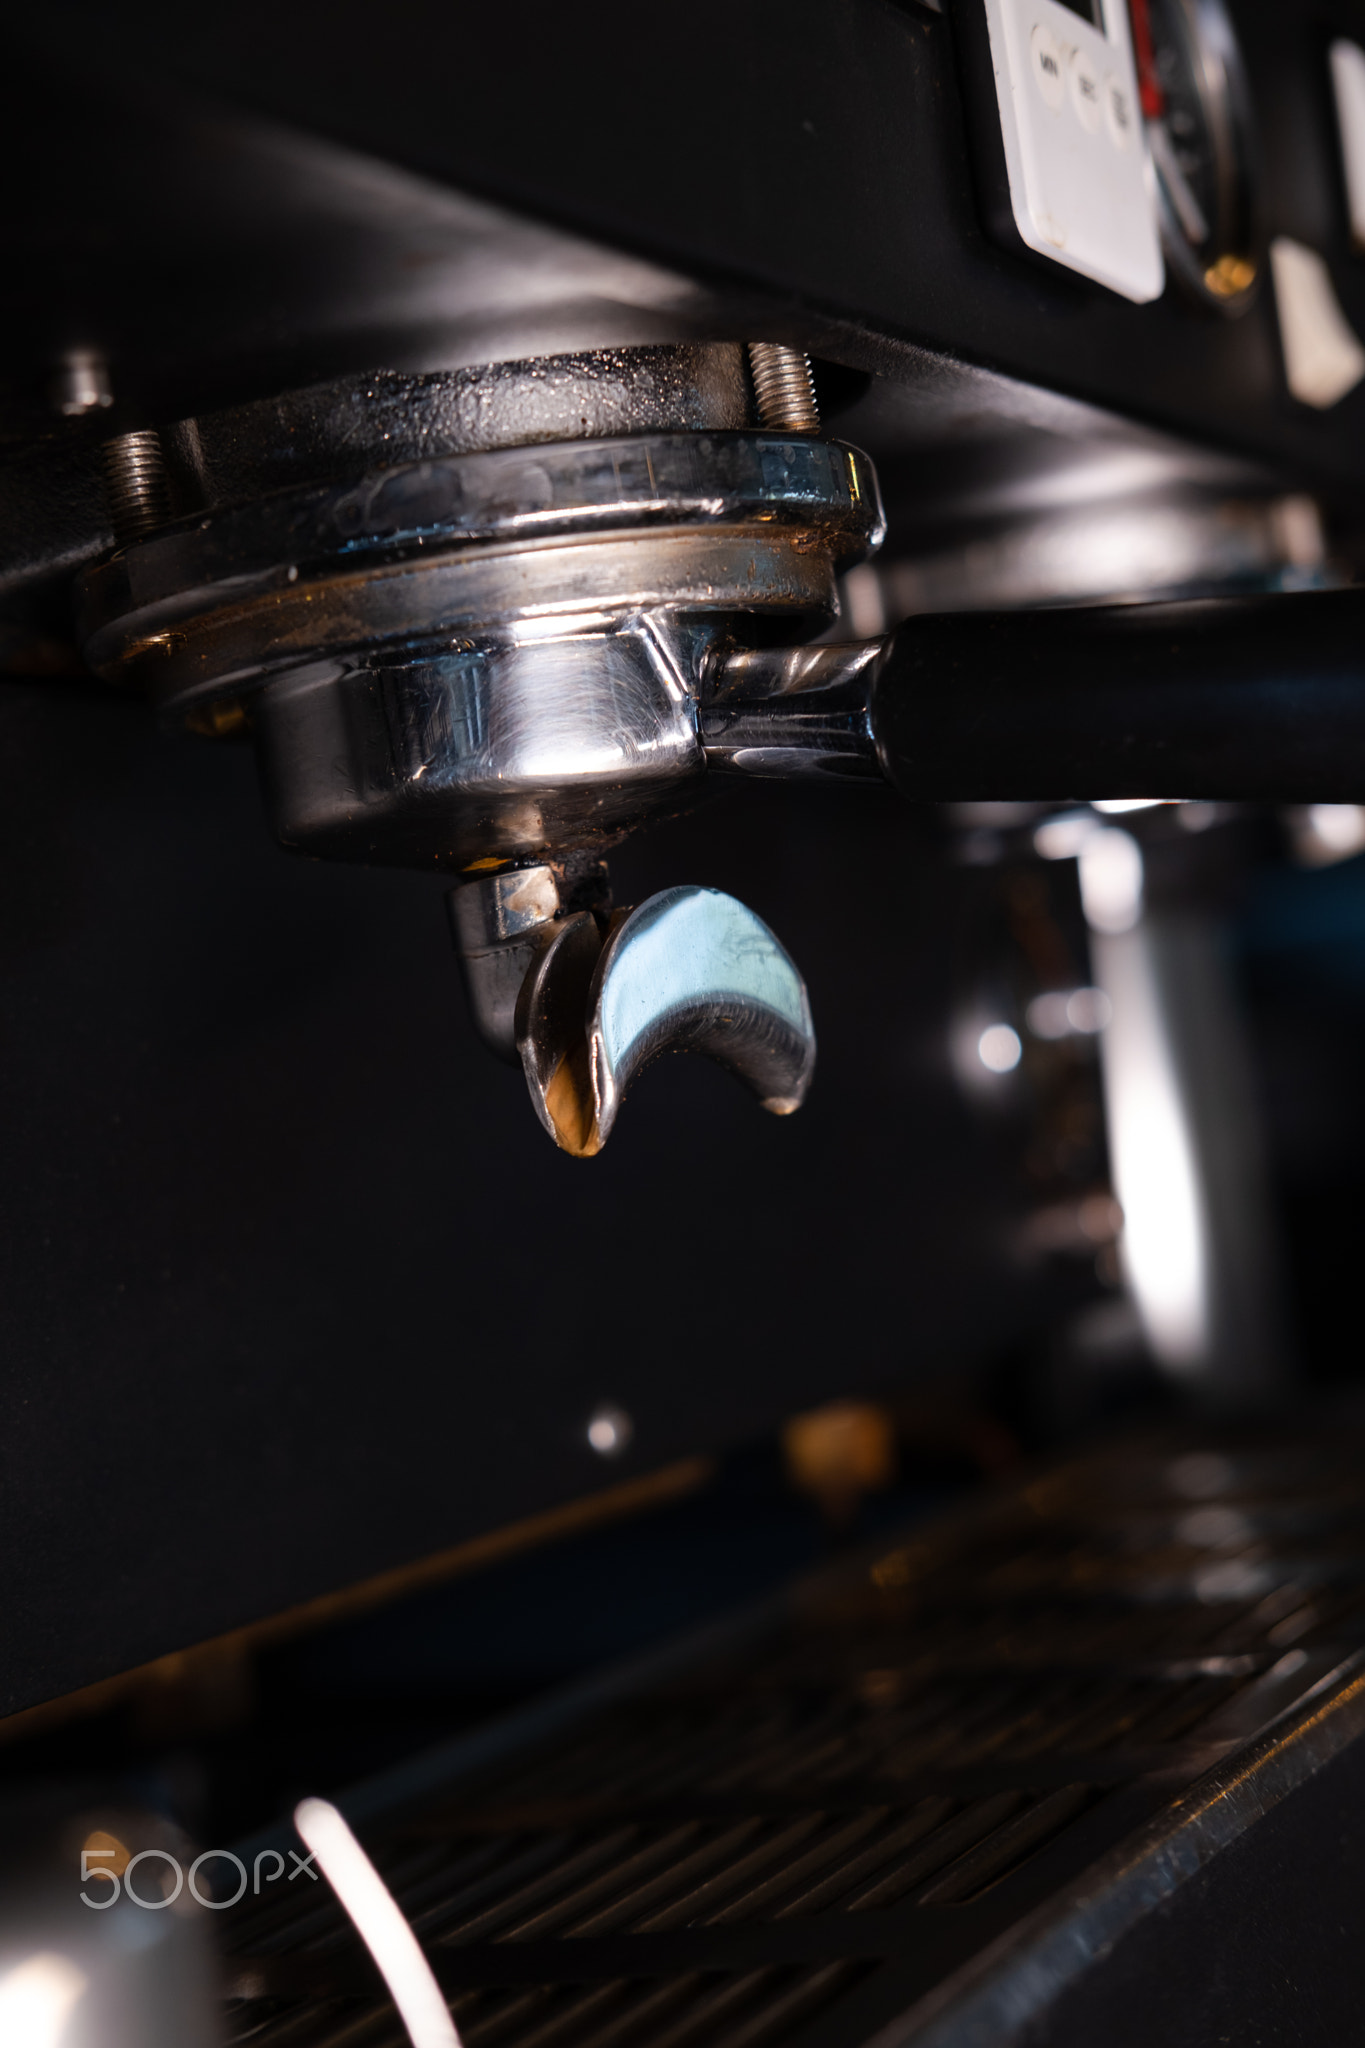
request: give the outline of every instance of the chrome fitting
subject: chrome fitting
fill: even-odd
[[[463,884],[447,899],[475,1022],[486,1043],[503,1058],[520,1058],[539,1120],[561,1148],[576,1157],[592,1157],[607,1140],[628,1088],[644,1067],[669,1050],[698,1052],[735,1073],[773,1114],[788,1114],[801,1105],[813,1075],[816,1046],[808,996],[799,970],[769,928],[737,898],[697,886],[669,889],[614,915],[573,908],[574,880],[544,864]]]
[[[857,449],[822,439],[807,358],[765,342],[749,350],[761,427],[754,431],[741,344],[683,345],[502,365],[333,394],[335,434],[300,400],[110,442],[111,507],[121,547],[81,579],[78,619],[86,662],[187,715],[227,698],[247,706],[278,837],[311,855],[480,874],[455,892],[450,909],[476,1026],[499,1057],[521,1060],[539,1117],[564,1149],[588,1157],[605,1142],[632,1076],[661,1050],[695,1049],[731,1068],[776,1112],[798,1106],[813,1071],[814,1037],[802,977],[766,926],[734,899],[711,890],[673,889],[607,923],[603,851],[654,813],[687,801],[711,765],[785,774],[827,759],[838,773],[869,764],[871,743],[852,706],[862,668],[837,649],[803,663],[801,647],[838,616],[837,577],[879,545],[884,527],[875,471]],[[384,459],[358,476],[345,453],[379,434],[367,408],[385,407]],[[776,722],[750,699],[805,692],[810,704]],[[283,486],[296,456],[307,480]],[[597,431],[565,438],[575,416]]]

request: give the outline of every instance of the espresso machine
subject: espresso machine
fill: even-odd
[[[0,2038],[43,2048],[252,2041],[259,2048],[718,2048],[1340,2040],[1352,1999],[1365,1691],[1365,1465],[1353,1358],[1365,777],[1365,6],[1349,0],[809,0],[661,9],[209,8],[59,0],[5,17],[0,385],[0,711],[5,737],[4,1659],[0,1659]],[[317,1713],[359,1660],[377,1683],[530,1599],[505,1560],[560,1543],[553,1609],[620,1614],[628,1562],[675,1513],[729,1594],[578,1655],[566,1680],[335,1754],[305,1726],[279,1766],[257,1677],[312,1655]],[[818,1502],[819,1569],[748,1585],[756,1538],[705,1520],[718,1472],[780,1434],[788,1483]],[[946,1436],[959,1463],[882,1518],[861,1508]],[[232,1780],[231,1821],[184,1789],[196,1771]],[[589,1598],[591,1530],[619,1543]],[[438,1606],[482,1570],[485,1608]]]

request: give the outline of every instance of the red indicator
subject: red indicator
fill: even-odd
[[[1141,105],[1144,116],[1151,121],[1161,118],[1165,111],[1164,94],[1157,75],[1149,11],[1149,0],[1128,0]]]

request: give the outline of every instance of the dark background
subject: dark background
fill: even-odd
[[[554,1154],[530,1114],[521,1077],[488,1061],[463,1014],[437,879],[290,861],[264,830],[249,751],[158,729],[146,708],[89,682],[0,683],[4,1099],[0,1117],[0,1588],[6,1619],[0,1713],[18,1708],[694,1450],[738,1443],[820,1398],[1021,1364],[1099,1284],[1093,1272],[1019,1260],[1012,1229],[1029,1204],[1018,1131],[983,1121],[956,1086],[946,1049],[964,942],[995,900],[996,872],[948,860],[937,822],[881,793],[748,788],[630,844],[614,864],[620,901],[684,880],[733,889],[775,926],[808,976],[822,1049],[811,1103],[790,1123],[767,1118],[720,1072],[674,1060],[644,1078],[605,1157],[585,1166]],[[1097,417],[944,360],[1036,381],[1312,481],[1352,520],[1365,453],[1365,386],[1322,417],[1287,399],[1269,299],[1230,324],[1166,299],[1142,309],[995,247],[981,229],[950,17],[885,1],[549,11],[370,8],[242,5],[185,12],[139,0],[110,15],[62,4],[0,23],[0,159],[7,187],[0,300],[0,619],[26,633],[32,604],[60,637],[72,568],[103,545],[93,464],[100,434],[344,372],[505,354],[482,312],[509,278],[558,279],[538,331],[545,346],[764,330],[905,381],[904,439],[888,444],[888,498],[914,503],[926,441],[944,473],[1005,421],[1083,438]],[[1245,908],[1245,955],[1299,1297],[1314,1361],[1338,1360],[1358,1228],[1359,985],[1324,958],[1358,922],[1356,883],[1321,875],[1283,881],[1282,907]],[[1323,55],[1331,29],[1365,23],[1358,6],[1241,0],[1235,11],[1263,120],[1265,224],[1325,249],[1347,312],[1365,326],[1365,279],[1347,244]],[[61,423],[46,394],[55,357],[76,344],[106,349],[117,401],[107,418]],[[634,1418],[631,1449],[608,1467],[586,1445],[587,1417],[609,1399]],[[674,298],[575,244],[563,229],[675,269]],[[458,191],[523,210],[528,222],[479,241]]]
[[[1011,1258],[1007,1225],[1027,1201],[1007,1136],[976,1118],[948,1069],[947,1022],[963,932],[994,880],[935,851],[932,822],[879,789],[809,793],[750,786],[629,845],[613,865],[619,901],[683,880],[733,889],[774,925],[809,978],[821,1060],[810,1102],[795,1119],[766,1117],[732,1079],[703,1062],[671,1059],[642,1079],[605,1154],[588,1163],[558,1155],[534,1120],[521,1074],[492,1062],[470,1028],[449,941],[441,880],[306,862],[276,849],[263,822],[250,747],[159,730],[147,708],[100,686],[7,684],[0,694],[4,1095],[0,1315],[7,1711],[696,1450],[734,1443],[833,1393],[896,1384],[989,1352],[1095,1287],[1093,1277]],[[590,1413],[608,1399],[631,1414],[636,1434],[624,1457],[604,1462],[585,1441]]]

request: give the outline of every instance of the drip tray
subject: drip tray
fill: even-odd
[[[1365,1869],[1365,1435],[1339,1428],[1224,1439],[1165,1433],[1112,1442],[807,1581],[751,1614],[393,1770],[340,1801],[423,1942],[468,2048],[901,2048],[992,2048],[998,2043],[1340,2042],[1354,2022]],[[322,1886],[222,1912],[228,2041],[258,2048],[406,2048],[407,2035],[349,1925]]]

